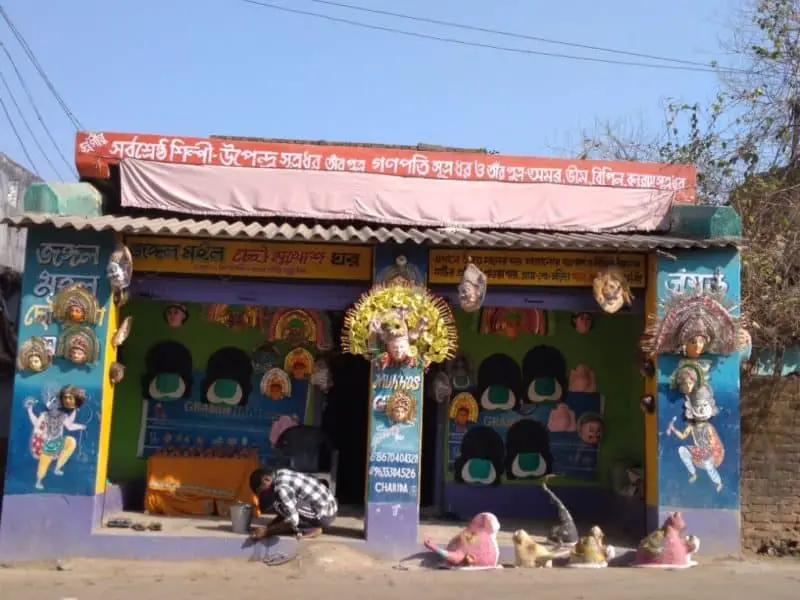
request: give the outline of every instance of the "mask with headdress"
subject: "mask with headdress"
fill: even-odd
[[[459,306],[466,312],[470,313],[478,311],[483,305],[487,290],[487,279],[485,274],[473,263],[471,258],[467,258],[468,261],[463,273],[458,287],[459,301]]]

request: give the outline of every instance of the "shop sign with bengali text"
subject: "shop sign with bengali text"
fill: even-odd
[[[247,241],[188,238],[129,236],[126,242],[133,256],[134,268],[137,272],[146,272],[237,277],[250,277],[372,281],[373,248],[368,246],[291,243],[264,243]]]
[[[532,251],[462,250],[434,249],[429,252],[429,284],[458,284],[469,257],[486,274],[489,285],[514,286],[555,286],[584,287],[592,285],[592,281],[600,269],[613,265],[622,269],[631,287],[644,289],[646,281],[646,255],[627,253],[558,252]]]

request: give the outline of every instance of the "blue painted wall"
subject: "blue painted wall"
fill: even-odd
[[[723,488],[719,492],[708,473],[697,467],[697,481],[689,483],[689,473],[678,455],[679,447],[692,445],[691,436],[683,441],[665,433],[674,417],[675,427],[681,430],[686,426],[683,416],[683,398],[677,391],[669,389],[670,377],[682,356],[662,353],[658,358],[658,472],[659,506],[693,509],[738,509],[740,504],[740,412],[739,355],[721,356],[704,354],[700,359],[711,361],[709,384],[713,391],[719,413],[709,421],[716,430],[725,451],[724,459],[718,469]],[[674,291],[682,286],[693,285],[689,275],[711,276],[719,268],[727,286],[726,297],[738,307],[741,295],[740,284],[740,262],[738,252],[732,248],[723,250],[685,252],[677,254],[677,260],[658,259],[657,293],[661,312],[661,303]]]
[[[103,356],[109,317],[107,311],[101,323],[94,326],[100,345],[100,356],[94,365],[78,366],[57,357],[48,369],[39,373],[17,373],[13,392],[8,463],[5,484],[5,494],[33,494],[37,493],[77,495],[94,495],[100,424],[101,396],[104,379]],[[34,318],[37,308],[46,304],[47,298],[60,288],[80,280],[96,292],[101,307],[109,305],[110,288],[105,274],[109,255],[114,245],[113,234],[49,229],[31,229],[28,234],[25,268],[23,275],[19,344],[33,336],[58,337],[61,325],[56,322],[46,325]],[[38,461],[31,452],[32,424],[26,407],[30,406],[37,417],[47,410],[47,405],[63,386],[71,384],[87,391],[87,401],[77,412],[75,422],[86,427],[81,431],[64,431],[65,435],[73,437],[76,444],[75,451],[63,468],[62,476],[55,472],[57,459],[53,459],[39,489],[35,486]]]

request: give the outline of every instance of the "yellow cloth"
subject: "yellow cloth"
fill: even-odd
[[[230,506],[238,501],[254,505],[254,516],[258,516],[258,501],[250,489],[249,476],[259,465],[257,458],[215,458],[193,457],[154,456],[148,459],[147,470],[147,489],[145,497],[145,508],[149,513],[174,516],[183,515],[212,515],[229,516]]]

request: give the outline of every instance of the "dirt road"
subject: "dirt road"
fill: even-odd
[[[167,563],[82,560],[65,563],[66,571],[57,571],[52,564],[0,568],[0,598],[35,600],[75,599],[80,600],[163,598],[174,600],[246,600],[258,598],[273,600],[312,599],[392,600],[422,595],[427,600],[486,598],[621,600],[667,599],[701,597],[705,600],[744,598],[797,599],[800,588],[800,563],[791,559],[736,561],[712,561],[692,570],[680,572],[649,571],[621,568],[598,570],[543,569],[533,570],[505,569],[501,571],[458,573],[411,568],[407,571],[397,570],[390,564],[375,563],[363,557],[301,556],[300,560],[280,567],[268,567],[260,563],[229,560]]]

